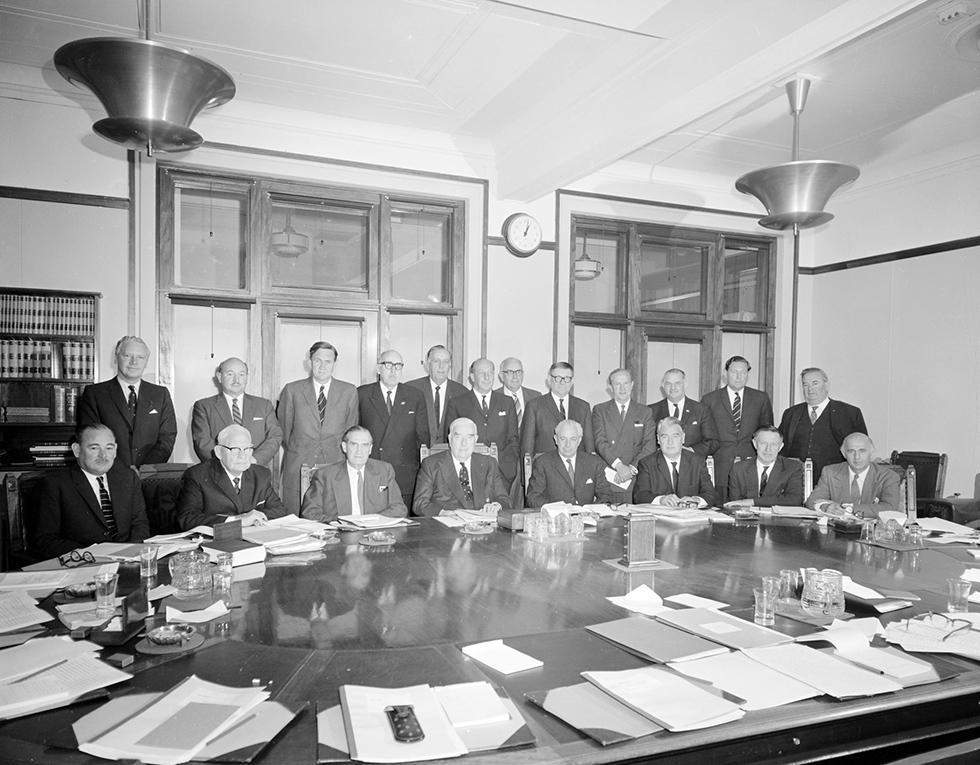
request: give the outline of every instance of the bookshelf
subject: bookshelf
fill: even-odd
[[[77,405],[83,388],[97,379],[98,302],[101,294],[83,292],[0,288],[0,465],[35,466],[40,467],[63,464],[76,418]]]

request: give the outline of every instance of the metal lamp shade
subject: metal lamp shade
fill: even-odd
[[[144,39],[108,38],[88,38],[69,43],[59,48],[54,55],[55,68],[68,82],[84,84],[97,96],[109,116],[95,123],[92,129],[109,140],[136,150],[175,152],[195,148],[203,142],[202,137],[188,126],[202,109],[225,103],[234,97],[236,90],[232,77],[222,68],[187,51]]]
[[[738,179],[735,186],[738,191],[753,195],[762,202],[769,214],[759,220],[759,224],[769,229],[782,230],[791,228],[795,225],[803,229],[830,221],[835,216],[824,211],[826,203],[839,187],[856,179],[861,172],[856,167],[831,161],[813,160],[809,161],[794,161],[749,172]]]

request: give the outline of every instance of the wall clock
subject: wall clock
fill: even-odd
[[[542,231],[540,223],[530,214],[519,212],[506,217],[502,227],[502,234],[505,245],[510,252],[520,257],[527,257],[534,253],[540,246],[542,241]]]

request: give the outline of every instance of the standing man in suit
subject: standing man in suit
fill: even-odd
[[[271,470],[252,463],[253,449],[251,435],[243,426],[233,424],[219,431],[212,457],[206,462],[195,465],[185,471],[177,507],[180,529],[188,530],[200,525],[212,525],[232,519],[240,519],[244,527],[289,514],[273,488]]]
[[[605,479],[605,463],[597,456],[578,450],[583,435],[581,425],[573,420],[564,420],[555,427],[554,439],[558,450],[542,453],[535,459],[528,489],[527,507],[540,507],[546,503],[560,501],[575,505],[584,505],[597,502],[608,503],[616,501],[615,487]]]
[[[447,414],[448,403],[454,398],[466,393],[466,387],[448,378],[451,368],[451,355],[444,345],[435,345],[428,350],[424,364],[428,375],[406,383],[423,394],[427,414],[428,434],[424,442],[430,446],[446,442],[445,434],[447,423],[451,421]]]
[[[77,432],[71,448],[77,462],[66,469],[45,474],[40,490],[40,500],[34,538],[35,552],[45,558],[54,557],[99,542],[142,542],[150,533],[141,487],[137,475],[117,459],[117,442],[112,430],[106,424],[82,425]]]
[[[680,420],[685,433],[685,446],[704,458],[714,454],[718,446],[718,436],[716,424],[710,410],[702,403],[686,396],[686,373],[682,370],[673,367],[664,373],[661,387],[666,398],[649,405],[655,424],[668,415]]]
[[[530,454],[532,458],[538,454],[556,449],[553,436],[555,427],[563,420],[572,419],[579,422],[583,429],[583,438],[580,448],[587,452],[595,452],[590,405],[585,401],[570,394],[574,376],[574,369],[570,363],[563,361],[553,363],[549,369],[547,384],[550,392],[528,402],[523,423],[521,441],[521,454]]]
[[[276,418],[274,405],[266,399],[244,393],[248,377],[248,367],[242,360],[233,357],[225,360],[217,367],[215,378],[220,391],[217,395],[196,401],[193,407],[191,429],[195,452],[203,463],[212,457],[218,433],[230,424],[243,425],[250,433],[255,446],[252,455],[252,463],[269,467],[282,442],[282,430]]]
[[[846,462],[827,465],[821,474],[817,485],[807,499],[806,506],[833,516],[848,516],[860,518],[877,518],[882,510],[901,510],[900,482],[897,474],[889,468],[876,465],[872,462],[875,447],[871,439],[864,433],[852,433],[845,438],[841,450]]]
[[[494,516],[508,504],[508,493],[496,462],[492,457],[481,455],[474,452],[477,436],[477,425],[467,418],[458,418],[449,425],[449,450],[431,455],[424,460],[419,471],[413,506],[413,516],[437,516],[443,511],[466,509]]]
[[[399,382],[404,365],[401,354],[390,349],[381,355],[378,365],[379,382],[363,385],[358,388],[359,422],[371,432],[374,446],[371,455],[374,459],[391,464],[406,507],[411,507],[420,460],[420,447],[429,437],[429,427],[423,394],[415,388]]]
[[[515,409],[517,415],[519,432],[522,428],[524,414],[529,401],[540,396],[540,391],[523,387],[524,371],[522,362],[514,357],[509,357],[502,360],[499,375],[499,379],[503,387],[499,389],[513,400]]]
[[[481,357],[470,364],[469,377],[472,389],[450,400],[446,408],[446,421],[451,422],[461,417],[468,418],[477,424],[478,442],[488,446],[494,442],[497,446],[497,458],[498,466],[508,487],[512,487],[519,471],[518,448],[518,429],[516,413],[512,399],[501,391],[492,391],[495,370],[493,362]]]
[[[122,464],[137,469],[144,464],[166,463],[170,458],[176,438],[177,430],[175,412],[169,391],[164,387],[141,380],[149,357],[149,347],[140,337],[124,336],[117,342],[114,353],[117,369],[116,378],[88,386],[83,390],[78,413],[79,426],[103,423],[114,432],[117,445],[117,458]]]
[[[616,472],[616,483],[630,483],[625,489],[615,486],[610,487],[613,493],[610,501],[617,503],[631,503],[638,462],[656,450],[655,424],[650,409],[632,400],[634,384],[632,373],[627,369],[621,368],[613,371],[608,378],[609,389],[613,396],[612,400],[597,405],[592,412],[592,421],[596,451],[605,463]]]
[[[803,504],[803,465],[798,460],[778,455],[783,446],[783,439],[778,429],[769,426],[757,429],[753,437],[753,444],[756,451],[756,458],[743,460],[734,466],[730,474],[727,507],[771,507],[775,505],[798,507]]]
[[[805,402],[787,408],[783,414],[779,428],[785,443],[783,454],[803,461],[809,458],[813,460],[813,476],[818,480],[825,465],[839,463],[844,460],[840,448],[847,434],[855,432],[867,434],[867,428],[861,410],[857,407],[841,401],[829,399],[829,378],[823,370],[818,368],[807,368],[800,373]]]
[[[324,522],[335,520],[339,516],[370,514],[378,514],[398,518],[405,517],[407,513],[392,465],[370,458],[373,447],[373,439],[369,430],[358,424],[347,430],[343,437],[341,448],[345,455],[345,460],[319,468],[316,472],[302,503],[302,517]]]
[[[358,421],[358,401],[355,387],[350,383],[332,378],[338,355],[336,348],[326,341],[317,341],[309,350],[311,377],[287,383],[280,394],[277,413],[283,432],[282,496],[289,513],[298,514],[301,506],[300,490],[302,466],[330,464],[341,460],[340,440],[343,433]]]
[[[710,411],[717,426],[719,445],[714,455],[715,482],[721,502],[726,499],[729,475],[734,464],[754,456],[752,436],[758,428],[773,425],[772,405],[768,394],[746,386],[751,365],[743,356],[733,356],[725,362],[726,386],[710,392],[703,397],[702,402]]]
[[[640,503],[651,503],[674,507],[681,505],[710,506],[716,504],[717,496],[706,467],[704,459],[691,451],[683,449],[684,433],[681,423],[673,417],[665,417],[657,425],[658,451],[640,461],[633,501]]]

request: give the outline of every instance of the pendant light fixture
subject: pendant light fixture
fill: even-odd
[[[273,253],[277,256],[285,258],[293,258],[301,255],[308,251],[310,239],[308,235],[297,232],[291,225],[291,218],[292,210],[287,208],[285,215],[285,225],[283,229],[271,234],[270,242]]]
[[[593,280],[603,272],[603,266],[601,262],[590,257],[587,252],[587,236],[583,235],[582,253],[573,263],[573,275],[576,280],[583,281]]]
[[[801,77],[786,83],[786,89],[794,122],[793,135],[792,161],[750,172],[740,177],[734,185],[738,191],[755,196],[765,207],[769,214],[758,221],[765,228],[777,230],[809,228],[830,221],[833,215],[824,211],[826,203],[839,187],[856,179],[860,173],[857,167],[831,161],[817,160],[799,161],[799,118],[805,106],[811,80]]]
[[[59,48],[54,55],[55,68],[69,82],[86,86],[96,95],[109,116],[93,124],[94,131],[105,138],[128,148],[148,153],[184,151],[195,148],[203,142],[203,137],[188,126],[202,109],[221,105],[232,99],[237,91],[232,78],[224,69],[185,50],[150,40],[150,0],[143,0],[142,7],[144,38],[86,38],[69,43]]]

